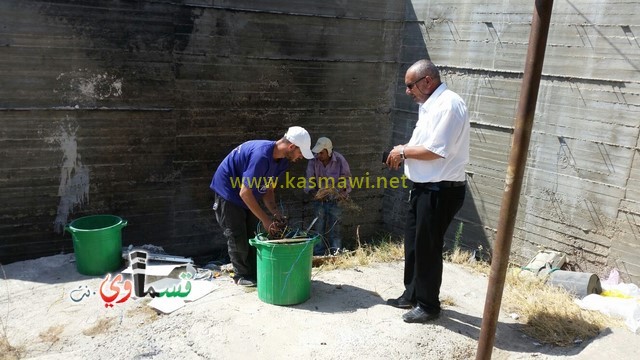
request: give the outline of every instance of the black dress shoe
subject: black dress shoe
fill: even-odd
[[[396,299],[388,299],[386,304],[397,308],[405,309],[409,309],[416,305],[415,304],[401,296],[402,297],[400,297]]]
[[[440,316],[440,312],[434,313],[428,313],[418,305],[413,309],[402,316],[403,320],[408,323],[425,323],[436,319]]]

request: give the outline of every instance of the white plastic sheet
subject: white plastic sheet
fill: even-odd
[[[589,310],[596,310],[610,316],[623,317],[626,326],[634,333],[638,333],[640,326],[640,290],[637,285],[621,283],[619,284],[613,284],[603,281],[602,286],[604,295],[592,294],[586,296],[581,300],[574,300],[581,308]]]

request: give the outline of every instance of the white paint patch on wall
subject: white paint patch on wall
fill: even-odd
[[[64,100],[84,104],[99,100],[103,100],[114,97],[120,97],[122,94],[122,87],[123,83],[122,79],[107,73],[94,73],[87,69],[79,69],[66,73],[62,73],[55,79],[60,81],[61,85],[54,89],[54,93],[60,94]]]
[[[89,201],[89,183],[90,179],[88,167],[82,164],[81,157],[77,150],[77,143],[76,134],[78,127],[68,123],[60,125],[58,133],[51,137],[44,139],[49,143],[55,144],[59,145],[63,153],[61,168],[60,183],[58,193],[60,199],[54,224],[54,230],[58,233],[62,233],[64,227],[67,223],[69,215],[75,208]]]

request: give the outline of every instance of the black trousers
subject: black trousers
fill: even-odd
[[[257,275],[257,270],[256,249],[249,244],[249,238],[255,235],[259,220],[251,211],[224,199],[216,193],[213,207],[218,224],[222,227],[224,235],[227,241],[228,253],[231,261],[234,267],[234,271],[238,277],[243,277],[255,280]]]
[[[418,304],[426,311],[430,313],[436,313],[440,311],[439,291],[442,281],[444,236],[455,215],[463,205],[466,186],[440,187],[435,184],[414,184],[414,188],[410,192],[410,208],[407,216],[404,246],[405,250],[405,259],[404,282],[405,287],[404,298]]]

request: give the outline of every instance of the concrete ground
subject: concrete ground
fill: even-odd
[[[13,348],[3,349],[2,358],[18,355],[30,359],[66,359],[70,358],[117,359],[228,359],[456,359],[475,359],[487,283],[486,276],[471,272],[462,266],[445,263],[441,297],[449,301],[439,319],[429,324],[406,324],[400,318],[405,311],[384,305],[387,298],[398,296],[402,291],[403,263],[389,263],[351,269],[326,271],[314,268],[311,283],[311,297],[299,305],[277,306],[260,301],[257,290],[235,286],[227,275],[211,280],[213,291],[169,314],[158,314],[150,308],[148,298],[132,298],[108,308],[95,290],[100,288],[103,278],[79,275],[72,261],[73,255],[58,255],[3,266],[5,279],[0,280],[0,314],[2,334]],[[565,347],[540,344],[519,331],[524,327],[507,314],[500,313],[492,359],[640,359],[639,336],[624,328],[606,329],[596,338]],[[83,286],[94,291],[78,302],[70,300],[70,292]]]

